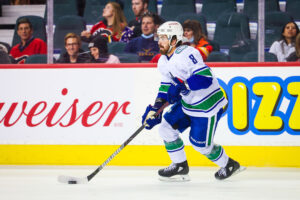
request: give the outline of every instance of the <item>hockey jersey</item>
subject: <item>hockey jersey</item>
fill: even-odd
[[[144,38],[142,36],[132,39],[129,43],[128,42],[124,50],[125,52],[132,53],[137,53],[137,54],[139,57],[140,61],[150,61],[154,55],[156,55],[159,51],[158,42],[153,39],[153,37],[149,38]]]
[[[14,58],[17,63],[22,64],[25,62],[26,58],[32,55],[37,54],[47,54],[47,47],[46,43],[42,40],[38,38],[33,38],[26,42],[25,46],[22,46],[21,43],[18,44],[11,48],[10,55]]]
[[[107,37],[109,43],[111,42],[115,42],[119,41],[127,43],[132,35],[133,35],[133,31],[128,27],[126,26],[122,27],[123,31],[122,30],[121,38],[119,38],[118,33],[113,33],[113,31],[112,27],[108,27],[105,21],[100,21],[91,28],[90,33],[92,34],[92,38],[88,39],[90,40],[82,39],[85,41],[89,42],[94,38],[98,37],[99,36]]]
[[[158,62],[158,69],[162,76],[161,85],[159,89],[158,97],[161,98],[167,99],[167,93],[169,88],[173,82],[173,77],[177,77],[183,81],[185,81],[193,75],[196,75],[206,77],[211,77],[208,87],[196,90],[189,90],[189,92],[182,95],[181,101],[183,112],[188,115],[196,117],[206,117],[211,116],[215,114],[223,107],[228,103],[219,85],[218,81],[208,66],[206,66],[198,50],[192,47],[186,45],[182,45],[177,48],[173,54],[169,57],[165,55],[161,56]],[[194,84],[202,84],[200,80],[199,82]]]

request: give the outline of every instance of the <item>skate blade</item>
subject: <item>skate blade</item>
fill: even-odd
[[[235,175],[241,172],[246,170],[247,168],[243,166],[239,166],[241,167],[237,170],[230,176],[224,179],[216,179],[220,181],[226,180]]]
[[[165,177],[159,176],[159,180],[166,182],[185,182],[190,181],[190,179],[189,175],[174,175],[176,176],[169,177]]]

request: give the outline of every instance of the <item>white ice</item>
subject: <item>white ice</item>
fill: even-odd
[[[217,168],[213,167],[190,167],[190,173],[191,181],[179,183],[162,182],[158,180],[157,173],[158,167],[119,167],[107,166],[96,175],[88,184],[76,185],[69,185],[58,183],[57,180],[58,175],[66,175],[84,177],[91,173],[97,166],[80,167],[68,166],[0,166],[0,200],[137,200],[197,200],[275,200],[300,200],[300,168],[255,168],[251,167],[225,181],[219,181],[215,180],[213,175]]]

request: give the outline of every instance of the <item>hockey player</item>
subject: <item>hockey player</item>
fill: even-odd
[[[162,77],[161,83],[157,97],[153,106],[149,105],[146,110],[142,118],[142,123],[146,125],[146,129],[151,129],[160,122],[159,133],[164,141],[165,147],[170,157],[172,164],[168,167],[158,171],[161,180],[186,181],[190,179],[188,175],[189,168],[184,150],[184,144],[179,135],[190,126],[189,139],[194,149],[204,155],[210,160],[221,167],[215,174],[216,179],[222,180],[241,170],[239,163],[228,157],[223,148],[213,142],[215,130],[224,108],[227,102],[217,80],[214,76],[210,68],[206,66],[198,50],[189,46],[181,45],[183,37],[183,29],[179,22],[173,21],[167,21],[159,27],[157,32],[159,48],[162,55],[159,60],[157,65]],[[166,101],[173,105],[169,111],[162,117],[162,113],[154,118],[154,113],[160,109]]]

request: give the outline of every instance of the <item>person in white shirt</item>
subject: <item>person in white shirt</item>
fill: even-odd
[[[288,22],[283,28],[282,30],[281,37],[279,40],[274,42],[271,46],[269,52],[274,54],[277,56],[278,62],[284,62],[288,61],[286,59],[289,55],[295,51],[295,40],[296,36],[299,32],[299,28],[295,22]]]

